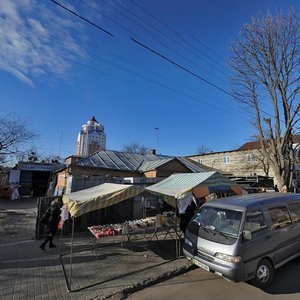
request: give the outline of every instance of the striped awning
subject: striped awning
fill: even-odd
[[[143,192],[145,189],[139,186],[119,184],[107,183],[103,184],[76,192],[64,195],[63,200],[64,204],[67,204],[70,213],[72,217],[78,217],[86,213],[110,206],[133,197]]]

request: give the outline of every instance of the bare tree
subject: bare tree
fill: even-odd
[[[298,133],[296,128],[299,121],[300,104],[299,100],[300,84],[300,23],[295,11],[291,9],[286,15],[280,13],[275,17],[269,15],[252,18],[251,24],[245,24],[238,37],[232,46],[232,58],[231,62],[234,72],[233,80],[235,97],[243,104],[250,108],[250,112],[254,115],[253,124],[257,130],[263,155],[274,172],[279,188],[291,187],[295,162],[293,148],[293,136]]]
[[[203,145],[202,145],[200,146],[199,146],[197,150],[197,154],[201,154],[210,153],[211,151],[211,149]]]
[[[247,157],[243,156],[239,159],[239,171],[240,171],[246,174],[253,173],[257,173],[262,171],[264,174],[264,176],[269,176],[269,166],[261,150],[262,149],[255,149],[255,150],[249,153],[249,160]]]
[[[137,154],[147,154],[148,150],[149,149],[145,146],[138,143],[131,143],[129,144],[124,144],[122,150],[124,152],[132,153]]]
[[[41,162],[48,163],[53,163],[62,164],[63,162],[63,158],[58,155],[46,155],[41,158]]]
[[[17,118],[0,117],[0,157],[4,158],[8,156],[20,154],[23,150],[22,147],[29,142],[33,140],[37,135],[30,130],[29,130],[27,125],[25,121],[21,119]]]

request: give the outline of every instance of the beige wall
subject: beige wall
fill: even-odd
[[[258,150],[254,149],[253,150],[233,151],[229,151],[213,153],[204,154],[188,157],[197,162],[202,164],[216,169],[226,173],[232,174],[236,176],[249,176],[258,175],[265,176],[267,175],[263,168],[262,156]],[[224,163],[224,157],[229,157],[229,163]],[[254,160],[249,161],[248,158],[250,155],[254,155]],[[268,176],[273,177],[273,173],[270,168]]]

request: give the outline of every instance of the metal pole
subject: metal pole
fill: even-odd
[[[159,129],[157,126],[155,129],[157,133],[157,153],[159,150]]]
[[[142,196],[142,207],[143,205],[142,209],[143,213],[142,214],[142,218],[146,218],[146,211],[145,206],[146,206],[145,202],[145,198],[146,197]]]
[[[62,245],[62,236],[64,224],[63,223],[61,230],[60,236],[59,249],[59,255],[61,255]]]
[[[71,244],[70,259],[70,274],[69,276],[70,280],[69,278],[70,282],[70,287],[71,289],[72,281],[72,266],[73,250],[73,245],[74,229],[75,217],[73,217],[72,220],[72,229]]]

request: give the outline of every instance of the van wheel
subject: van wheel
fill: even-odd
[[[262,289],[265,288],[272,282],[274,273],[274,269],[272,265],[269,260],[265,259],[262,259],[259,263],[256,270],[255,274],[255,278],[251,281],[252,284],[257,287]]]

